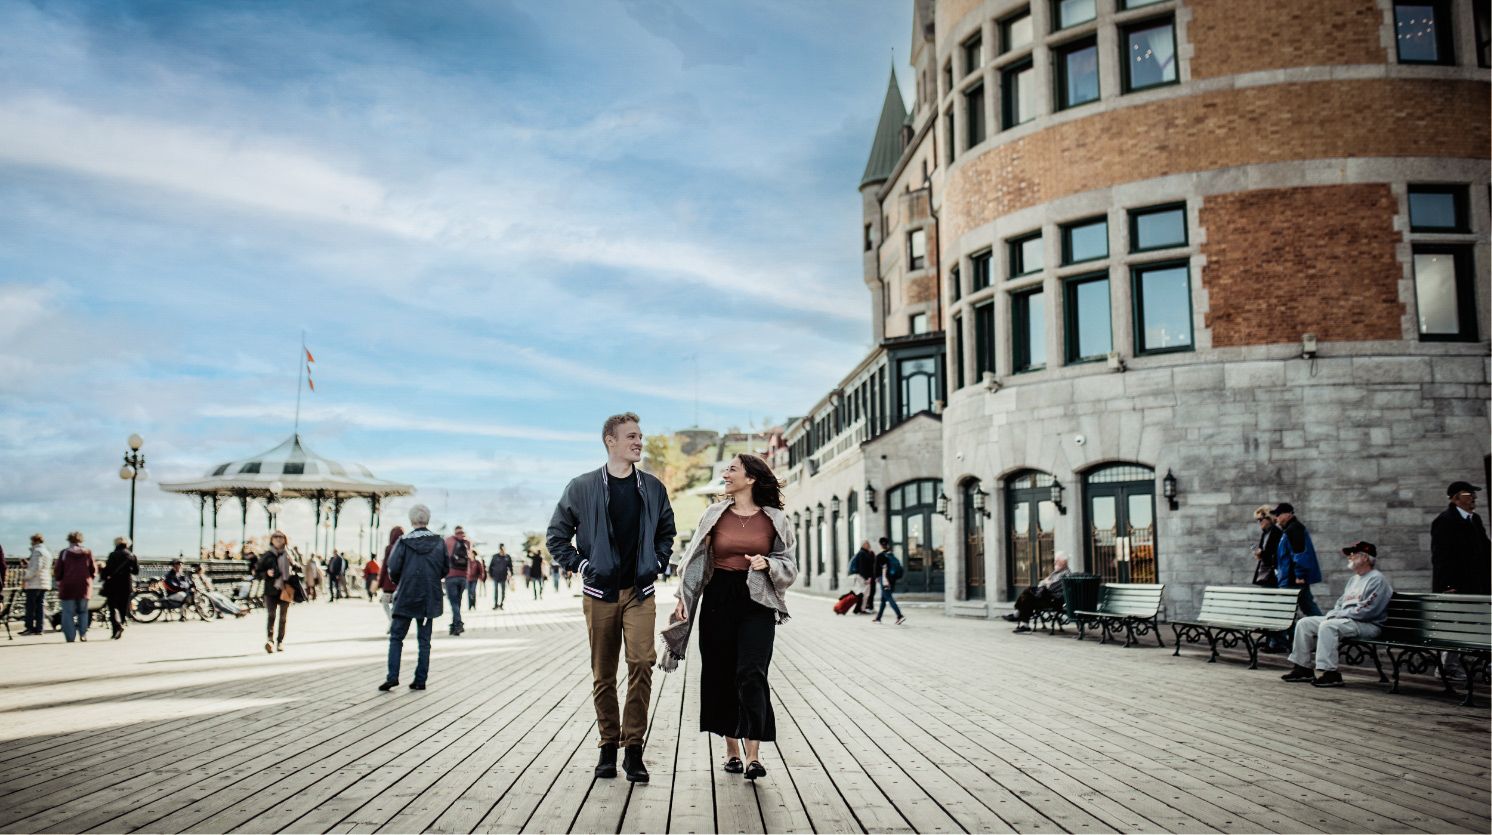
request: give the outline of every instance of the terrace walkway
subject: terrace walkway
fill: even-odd
[[[89,643],[66,647],[58,637],[0,642],[0,832],[364,832],[475,831],[584,832],[1105,832],[1109,831],[1384,832],[1489,832],[1489,713],[1422,690],[1389,697],[1374,680],[1349,674],[1350,687],[1326,691],[1278,682],[1278,669],[1248,670],[1236,661],[1207,664],[1199,649],[1178,659],[1156,647],[1128,648],[1042,635],[1012,635],[1006,624],[957,620],[914,609],[908,627],[872,626],[868,618],[834,617],[820,598],[795,597],[795,619],[780,630],[773,677],[781,740],[763,748],[770,775],[754,786],[719,770],[720,743],[697,732],[697,670],[655,677],[648,785],[593,779],[594,727],[579,599],[551,597],[539,603],[516,596],[505,613],[479,612],[462,638],[448,638],[439,622],[429,691],[378,693],[385,648],[380,607],[360,601],[295,606],[285,654],[262,653],[262,612],[242,622],[135,625],[120,643],[98,629]]]

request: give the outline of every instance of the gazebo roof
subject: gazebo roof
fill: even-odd
[[[216,465],[199,480],[160,484],[162,490],[187,494],[268,496],[270,484],[277,481],[282,485],[281,498],[313,497],[323,495],[374,497],[408,495],[414,492],[413,486],[376,478],[368,468],[360,464],[338,462],[316,454],[303,445],[297,433],[279,445],[255,456]]]

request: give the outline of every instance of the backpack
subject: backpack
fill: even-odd
[[[465,540],[456,539],[454,545],[450,560],[452,568],[463,571],[467,569],[469,560],[468,553],[468,546]]]
[[[901,579],[904,574],[904,569],[898,557],[889,551],[884,554],[886,562],[885,569],[886,575],[890,580],[895,581]]]
[[[857,575],[861,572],[859,570],[861,559],[861,554],[857,552],[850,560],[847,569],[849,574],[853,575]]]

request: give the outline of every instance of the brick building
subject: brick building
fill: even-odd
[[[817,510],[873,484],[888,501],[856,521],[863,531],[889,531],[907,556],[936,567],[950,612],[990,617],[1049,569],[1055,550],[1111,580],[1166,582],[1171,614],[1193,613],[1204,585],[1247,581],[1252,571],[1253,507],[1288,499],[1314,532],[1333,594],[1346,580],[1333,548],[1361,538],[1379,542],[1383,568],[1403,590],[1428,588],[1428,528],[1451,479],[1488,479],[1489,4],[1483,0],[915,0],[912,64],[918,101],[907,114],[892,83],[862,190],[876,351],[786,434],[793,504],[813,509],[812,544],[818,544]],[[937,340],[928,409],[908,382],[904,346]],[[882,146],[901,110],[894,154]],[[813,578],[827,590],[834,565]]]

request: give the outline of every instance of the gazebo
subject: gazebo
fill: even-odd
[[[216,550],[219,508],[237,499],[241,512],[240,548],[245,546],[249,500],[256,499],[264,503],[270,526],[274,527],[283,500],[306,499],[314,504],[316,529],[319,535],[325,510],[331,523],[331,538],[325,547],[334,548],[336,532],[343,506],[350,498],[368,502],[373,541],[377,542],[382,500],[386,497],[414,494],[413,486],[376,478],[368,468],[359,464],[344,464],[318,455],[305,447],[297,433],[278,446],[257,455],[215,466],[199,480],[160,484],[164,491],[196,497],[199,505],[199,550],[200,554],[210,506],[214,546]]]

